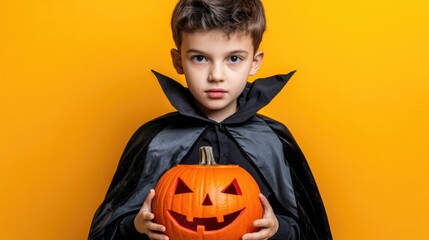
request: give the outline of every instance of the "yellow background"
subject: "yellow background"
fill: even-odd
[[[173,110],[163,95],[150,69],[154,69],[178,79],[170,63],[169,49],[173,47],[169,26],[170,14],[176,1],[98,0],[75,0],[49,1],[1,0],[0,5],[0,106],[1,114],[0,137],[0,239],[71,239],[86,239],[92,215],[103,198],[125,144],[133,132],[143,123],[157,116]],[[429,133],[429,30],[429,2],[421,0],[394,1],[390,0],[306,0],[302,1],[264,0],[269,26],[261,47],[266,55],[259,77],[299,70],[275,100],[261,112],[288,124],[307,157],[323,195],[335,239],[347,240],[352,239],[429,239],[428,141]]]

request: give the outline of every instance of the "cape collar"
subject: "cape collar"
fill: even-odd
[[[221,124],[231,124],[240,123],[245,121],[257,113],[262,108],[268,104],[280,91],[285,85],[295,72],[295,70],[287,74],[275,75],[270,77],[257,79],[252,83],[247,83],[246,87],[238,99],[238,111],[224,120]],[[176,81],[153,70],[152,70],[159,82],[165,94],[172,105],[178,112],[184,115],[202,120],[208,122],[214,122],[201,114],[195,106],[193,97],[188,88],[185,87]]]

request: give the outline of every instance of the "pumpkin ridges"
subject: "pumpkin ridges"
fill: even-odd
[[[161,177],[167,179],[163,181],[159,181],[159,183],[157,184],[161,183],[160,188],[159,186],[160,192],[154,196],[168,196],[172,195],[172,191],[167,187],[171,182],[174,182],[174,175],[169,173],[169,171],[168,171]],[[169,220],[167,219],[166,218],[164,214],[159,214],[158,218],[158,220],[156,215],[154,219],[158,222],[163,222],[165,225],[166,229],[172,229],[172,227]],[[168,198],[164,198],[161,205],[168,206],[168,208],[171,208],[172,202],[168,201]],[[153,209],[157,209],[157,202],[153,202]],[[159,191],[158,189],[158,184],[155,188]],[[174,166],[172,169],[175,168]]]
[[[256,230],[252,224],[253,220],[258,219],[262,217],[262,206],[258,198],[259,188],[251,175],[239,166],[235,165],[200,166],[196,165],[179,165],[172,168],[162,176],[156,188],[161,188],[156,196],[160,199],[154,199],[153,211],[161,211],[171,209],[187,216],[191,216],[190,212],[194,210],[192,217],[216,217],[218,214],[223,216],[244,208],[246,209],[233,222],[226,226],[220,224],[223,228],[211,231],[204,231],[204,235],[200,235],[196,232],[177,226],[174,220],[171,220],[167,214],[159,214],[164,216],[155,220],[164,220],[161,222],[167,229],[166,234],[172,239],[179,240],[200,239],[204,236],[204,240],[229,239],[240,239],[243,234],[248,232],[252,232]],[[186,193],[173,196],[171,187],[175,182],[178,176],[195,192],[191,193]],[[230,184],[235,178],[242,191],[242,195],[237,195],[222,193],[223,188]],[[201,206],[202,202],[208,193],[214,206]],[[250,221],[248,224],[242,221]],[[213,227],[218,226],[214,222]],[[201,187],[199,183],[204,183]]]
[[[193,189],[194,191],[194,193],[189,200],[189,202],[185,205],[181,205],[186,207],[191,206],[193,207],[193,211],[195,211],[195,209],[200,209],[196,207],[198,206],[192,206],[193,203],[195,203],[197,198],[198,198],[199,194],[198,189]],[[186,179],[191,178],[190,182],[195,182],[197,177],[200,177],[192,171],[194,169],[190,168],[186,168],[187,172]],[[198,215],[202,214],[199,211]],[[195,217],[195,213],[194,215],[191,217]]]
[[[158,183],[155,189],[155,198],[159,197],[157,196],[161,196],[165,195],[165,186],[167,183],[167,181],[158,181]],[[165,215],[156,213],[153,210],[156,206],[157,205],[156,201],[152,201],[152,207],[152,211],[154,214],[154,221],[161,222],[165,222],[164,217],[164,216]],[[164,205],[165,203],[165,201],[161,201],[163,202]],[[165,227],[168,228],[168,226]],[[167,176],[166,174],[165,176]],[[165,200],[164,198],[163,200]]]

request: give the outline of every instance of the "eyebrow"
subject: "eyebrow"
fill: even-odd
[[[208,54],[207,53],[203,51],[196,49],[191,49],[193,48],[186,50],[186,53],[194,53],[204,55]],[[248,52],[244,50],[234,50],[229,52],[228,51],[228,55],[239,54],[248,54]]]

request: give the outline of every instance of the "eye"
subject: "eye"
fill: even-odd
[[[243,59],[238,56],[231,56],[228,60],[228,62],[233,63],[238,63],[242,61],[242,60]]]
[[[234,179],[223,191],[222,189],[222,193],[237,195],[242,195],[242,192],[236,179]]]
[[[193,192],[184,182],[181,178],[177,178],[176,183],[176,185],[174,189],[174,194],[193,193],[191,192]]]
[[[207,61],[206,57],[205,57],[201,55],[195,55],[197,56],[193,56],[192,59],[193,62],[200,63],[207,62]]]

